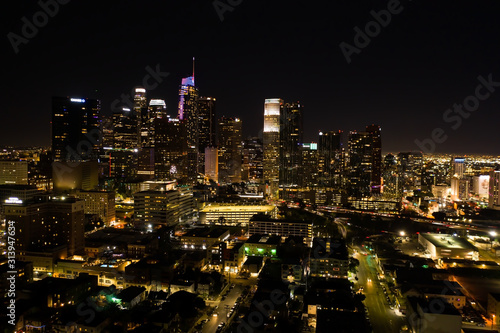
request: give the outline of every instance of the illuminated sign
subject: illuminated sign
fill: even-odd
[[[196,85],[194,83],[194,77],[192,76],[184,78],[182,78],[182,82],[181,85],[184,86],[192,86]]]
[[[71,98],[70,101],[73,102],[80,103],[84,103],[85,101],[85,99],[73,98]]]
[[[16,197],[10,197],[10,198],[5,200],[5,203],[12,204],[22,204],[23,201]]]
[[[145,93],[147,91],[143,88],[137,88],[136,87],[135,92],[141,93]]]
[[[130,110],[132,109],[128,108],[123,107],[122,110],[125,111],[132,111]]]

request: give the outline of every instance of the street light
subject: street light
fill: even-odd
[[[493,239],[497,236],[497,232],[495,231],[491,231],[489,232],[490,238],[490,252],[492,249],[492,245]]]
[[[405,236],[405,232],[404,231],[400,231],[400,236]]]

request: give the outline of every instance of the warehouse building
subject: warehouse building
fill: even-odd
[[[432,259],[449,258],[465,259],[474,260],[478,260],[478,252],[476,248],[466,240],[460,237],[446,234],[424,233],[420,233],[418,239],[419,244],[430,254]]]

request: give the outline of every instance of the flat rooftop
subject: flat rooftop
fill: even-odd
[[[225,233],[228,232],[228,229],[222,228],[212,228],[214,229],[206,228],[198,228],[187,231],[184,235],[180,236],[182,237],[192,237],[213,238],[217,238],[221,236]]]
[[[454,249],[475,250],[475,247],[463,238],[456,236],[445,234],[427,233],[423,233],[419,235],[430,242],[435,246],[442,248]]]
[[[204,207],[200,212],[205,213],[218,212],[222,212],[222,213],[226,212],[228,213],[232,212],[236,213],[239,212],[243,213],[248,212],[262,212],[260,213],[272,212],[276,207],[269,205],[233,205],[211,204]]]
[[[281,236],[273,235],[253,234],[246,242],[246,243],[255,244],[266,244],[279,245],[279,244],[281,240]]]

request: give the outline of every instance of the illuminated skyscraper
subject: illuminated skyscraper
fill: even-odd
[[[205,168],[204,172],[206,177],[216,182],[218,182],[218,149],[214,147],[208,147],[206,148],[205,149]]]
[[[342,131],[331,131],[329,132],[319,132],[318,151],[318,177],[319,175],[318,184],[320,186],[341,188],[341,180],[343,169],[342,146]]]
[[[155,147],[155,119],[162,119],[167,118],[166,104],[164,100],[160,99],[150,99],[147,115],[149,115],[144,119],[145,123],[143,125],[143,129],[147,127],[147,136],[145,141],[143,141],[143,147]]]
[[[372,168],[373,149],[372,144],[372,139],[370,133],[367,132],[349,131],[347,172],[346,183],[346,187],[348,195],[356,198],[369,197],[371,193],[370,189]]]
[[[276,199],[279,185],[279,179],[280,171],[279,171],[281,143],[280,136],[280,115],[282,114],[283,104],[283,100],[278,98],[271,99],[265,99],[264,110],[263,150],[263,179],[266,185],[266,194]]]
[[[381,134],[381,130],[380,126],[371,124],[373,125],[366,126],[366,131],[370,134],[371,138],[372,150],[372,161],[371,182],[370,184],[371,192],[374,196],[381,193],[382,166],[382,149]]]
[[[399,183],[399,189],[402,195],[406,191],[412,190],[416,190],[421,189],[422,183],[422,177],[423,157],[422,152],[400,152],[397,156],[398,163]]]
[[[146,140],[148,131],[146,126],[145,128],[142,127],[143,119],[145,120],[147,117],[147,105],[146,90],[141,87],[136,87],[134,90],[134,110],[136,117],[137,122],[138,138],[138,147],[140,147],[143,141],[142,136],[144,136],[144,141]],[[147,126],[147,120],[146,123]]]
[[[187,146],[188,174],[189,181],[195,181],[198,173],[199,138],[199,122],[198,105],[199,93],[198,88],[195,87],[194,74],[191,76],[183,79],[179,91],[178,119],[182,121],[185,125]]]
[[[214,147],[217,145],[216,130],[216,126],[217,122],[215,117],[216,109],[215,107],[216,99],[212,97],[200,97],[198,105],[199,117],[199,132],[198,136],[199,152],[199,172],[204,174],[205,170],[205,149],[208,147]]]
[[[382,176],[383,174],[383,194],[386,199],[392,199],[401,200],[402,192],[401,183],[399,179],[400,175],[398,171],[398,162],[395,156],[391,154],[387,154],[384,159]]]
[[[301,186],[305,187],[310,186],[316,186],[318,182],[318,160],[319,162],[318,153],[318,143],[303,143],[301,151],[302,155],[302,170],[303,172],[301,181],[302,181]]]
[[[465,158],[463,157],[456,157],[453,159],[452,168],[452,176],[455,176],[459,178],[462,178],[464,175],[466,167],[465,162]]]
[[[219,173],[218,177],[220,183],[232,183],[241,182],[242,150],[242,121],[238,118],[230,118],[222,117],[218,123],[218,153],[219,157],[218,159],[219,167],[218,169]]]
[[[263,147],[262,140],[257,137],[251,137],[243,140],[242,145],[242,153],[243,157],[242,168],[242,181],[249,181],[258,182],[262,181],[263,173]]]
[[[138,132],[137,125],[138,124],[136,115],[128,108],[123,108],[122,111],[113,113],[113,148],[124,149],[133,149],[137,147],[138,143],[138,139],[137,132]]]
[[[167,117],[165,118],[156,118],[154,122],[155,126],[155,146],[154,150],[155,170],[155,177],[159,179],[166,179],[170,180],[175,179],[184,180],[187,176],[187,157],[185,153],[187,149],[186,144],[184,123],[178,120]]]
[[[303,142],[303,106],[299,102],[294,103],[286,103],[282,109],[280,120],[281,125],[280,138],[281,143],[280,162],[280,186],[287,187],[299,185],[302,172],[301,153],[301,146]]]
[[[52,97],[52,148],[54,161],[79,161],[87,159],[97,159],[101,145],[101,139],[102,137],[100,128],[101,124],[100,111],[101,106],[99,100],[83,98]]]
[[[197,148],[198,146],[199,125],[198,104],[199,95],[198,88],[194,84],[194,78],[192,75],[191,77],[183,78],[179,91],[178,119],[186,121],[187,139],[187,143],[190,148]]]
[[[381,147],[381,131],[379,125],[368,125],[365,132],[350,131],[349,135],[348,150],[348,158],[346,180],[346,187],[348,195],[358,198],[367,197],[374,195],[379,195],[381,192],[381,170],[382,166]]]

